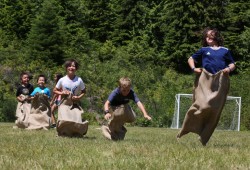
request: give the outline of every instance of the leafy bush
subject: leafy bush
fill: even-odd
[[[17,103],[15,99],[10,99],[12,98],[8,99],[7,99],[0,102],[0,122],[13,122],[15,120],[15,116]]]

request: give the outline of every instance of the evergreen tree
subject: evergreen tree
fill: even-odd
[[[35,0],[37,1],[31,0],[3,0],[5,1],[0,1],[0,27],[9,35],[14,35],[12,36],[17,37],[20,39],[24,39],[26,38],[31,26],[31,21],[36,12],[36,7],[40,7],[39,6],[42,0]]]
[[[250,63],[249,65],[250,55],[249,57],[250,51],[250,42],[249,37],[250,29],[250,3],[248,0],[247,2],[243,0],[232,0],[228,3],[224,21],[225,25],[224,33],[223,31],[226,46],[227,46],[232,50],[234,58],[237,62],[237,71],[240,72],[245,71],[245,72],[250,69]]]
[[[113,4],[110,4],[110,1],[104,0],[86,0],[86,6],[88,11],[87,15],[85,19],[85,24],[88,29],[89,34],[91,39],[94,39],[101,42],[106,42],[104,41],[108,40],[108,36],[113,30],[111,29],[111,25],[115,23],[112,22],[114,21],[114,17],[112,13],[113,12],[111,8]]]
[[[200,44],[201,36],[200,31],[208,26],[220,28],[223,24],[219,21],[223,19],[223,12],[225,7],[223,5],[225,1],[208,0],[204,1],[186,0],[177,0],[175,1],[165,1],[163,9],[159,15],[160,32],[164,33],[164,45],[163,50],[161,56],[162,56],[161,60],[166,63],[167,67],[172,67],[179,71],[186,72],[190,69],[187,64],[187,58],[199,48]]]
[[[66,41],[67,47],[68,47],[66,52],[65,50],[67,56],[72,55],[74,56],[81,55],[81,53],[89,53],[92,47],[92,42],[90,41],[88,29],[86,27],[86,20],[88,17],[88,11],[87,6],[85,1],[73,0],[60,0],[61,5],[63,8],[62,14],[61,15],[64,19],[65,20],[66,30],[68,34]]]
[[[126,45],[130,40],[139,38],[135,38],[140,36],[139,40],[146,41],[148,43],[152,43],[151,39],[152,33],[152,21],[151,19],[153,11],[152,10],[156,5],[157,1],[156,0],[152,1],[143,0],[139,1],[129,0],[115,0],[110,2],[114,5],[112,5],[112,10],[114,14],[115,18],[112,25],[111,26],[113,31],[110,35],[110,39],[112,39],[112,41],[118,45]]]
[[[60,16],[62,11],[61,5],[55,0],[44,0],[41,8],[35,19],[32,21],[32,25],[31,30],[28,36],[27,43],[27,47],[29,50],[29,59],[32,60],[40,59],[48,62],[48,65],[58,64],[62,64],[64,61],[64,51],[63,53],[65,42],[65,37],[67,37],[67,34],[65,30],[64,18]]]

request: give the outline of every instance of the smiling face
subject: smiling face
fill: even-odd
[[[76,64],[73,62],[67,66],[67,71],[68,75],[75,75],[75,73],[77,69],[76,68]]]
[[[39,87],[44,87],[46,82],[45,77],[39,77],[37,83]]]
[[[216,40],[215,33],[213,30],[210,30],[207,32],[206,41],[209,46],[218,46],[218,44]]]
[[[27,85],[29,82],[29,75],[28,74],[24,74],[21,78],[21,80],[22,84]]]

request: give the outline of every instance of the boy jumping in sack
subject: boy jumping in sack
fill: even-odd
[[[111,140],[123,140],[127,131],[125,127],[124,126],[125,123],[131,123],[135,121],[136,116],[134,112],[130,106],[128,104],[130,100],[133,100],[137,105],[143,114],[146,119],[151,120],[151,118],[147,113],[143,105],[140,101],[135,92],[132,90],[131,85],[131,80],[127,77],[122,77],[119,81],[119,87],[118,87],[112,91],[104,105],[105,116],[103,117],[107,120],[109,120],[109,122],[107,126],[103,125],[102,128],[103,135],[107,138]]]

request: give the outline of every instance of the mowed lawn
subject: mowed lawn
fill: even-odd
[[[182,169],[195,169],[200,170],[213,169],[220,170],[250,169],[250,132],[222,131],[215,131],[206,147],[202,146],[198,140],[198,136],[191,133],[182,137],[178,142],[176,139],[177,130],[165,128],[154,128],[132,127],[127,127],[128,131],[125,140],[116,142],[107,140],[103,137],[99,126],[89,126],[89,130],[85,138],[68,138],[56,137],[56,130],[52,129],[47,131],[43,130],[39,131],[30,131],[18,129],[11,129],[14,124],[8,123],[0,123],[0,170],[8,169],[12,170],[33,169],[58,169],[73,170],[77,169],[104,170],[108,169],[121,170],[125,169],[132,170],[141,169],[145,170]]]

